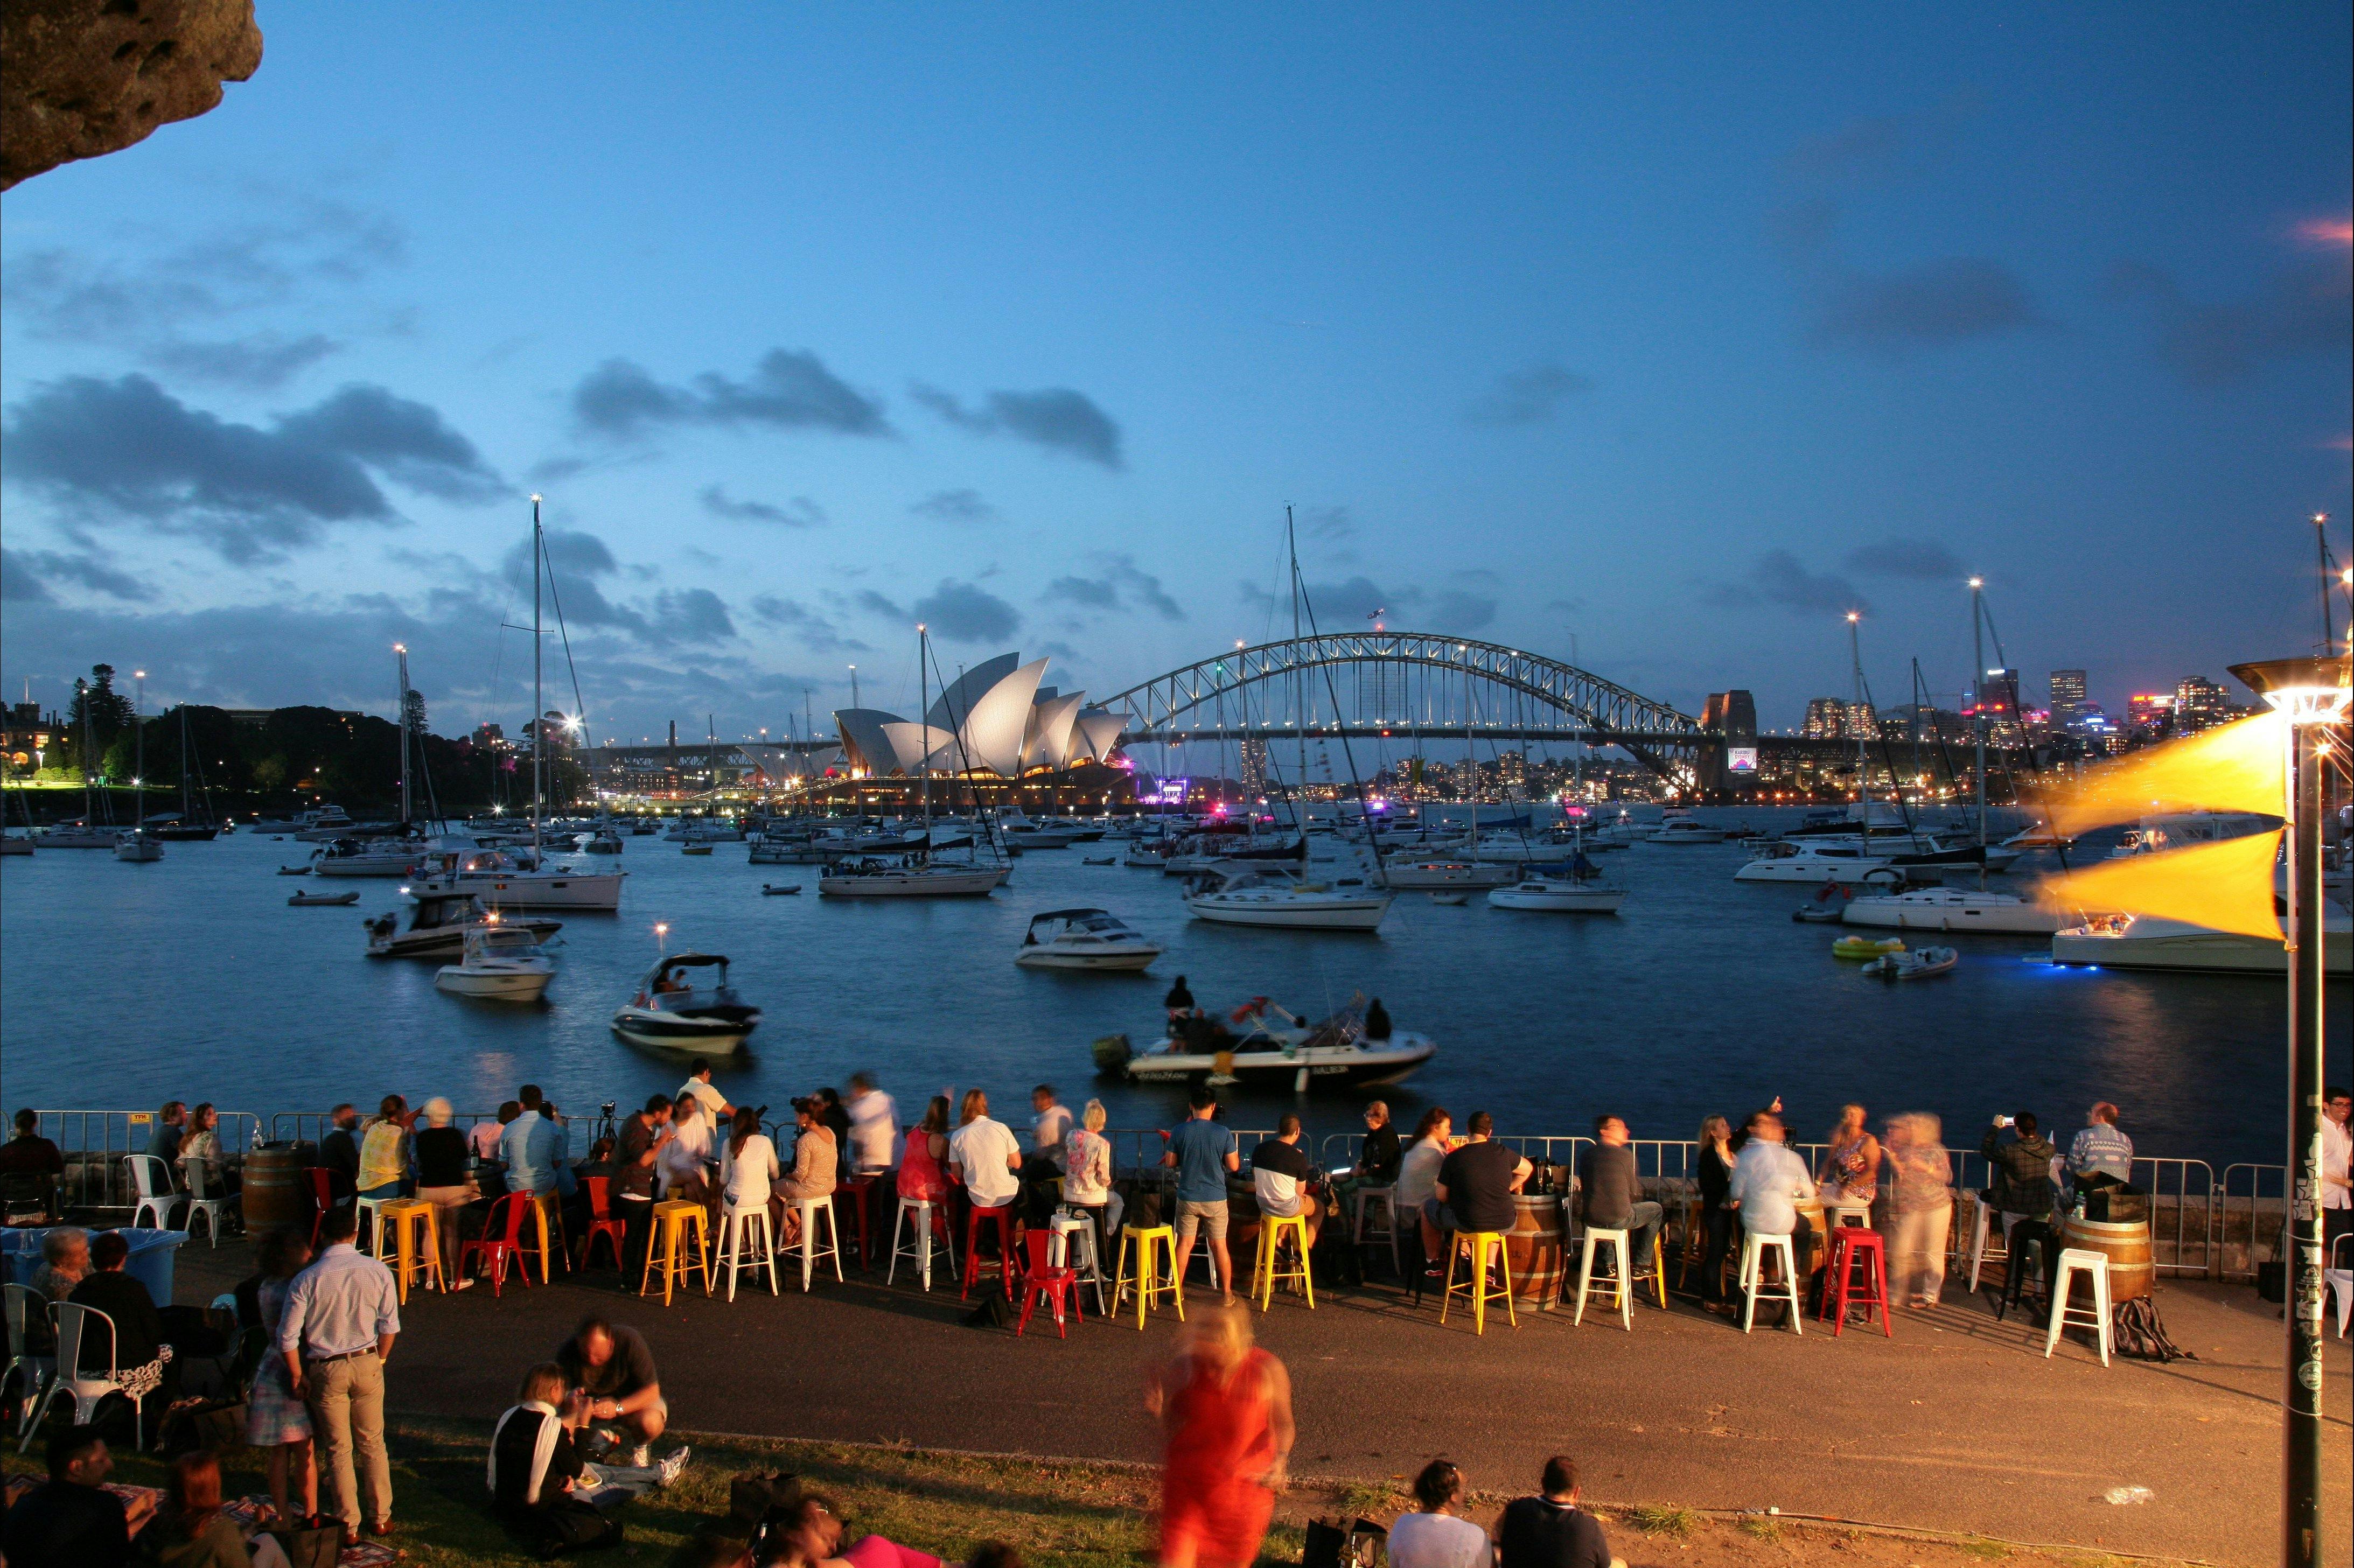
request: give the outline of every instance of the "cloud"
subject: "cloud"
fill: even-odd
[[[161,367],[195,379],[261,390],[275,389],[302,371],[341,350],[342,344],[314,332],[291,340],[268,332],[242,339],[220,341],[174,341],[153,345],[145,357]]]
[[[910,397],[951,424],[976,435],[1002,434],[1117,471],[1123,466],[1120,427],[1097,405],[1083,394],[1070,388],[1047,388],[1035,391],[991,391],[984,394],[980,407],[969,409],[953,394],[918,383],[911,388]]]
[[[1931,540],[1893,537],[1855,546],[1842,558],[1846,569],[1861,575],[1927,580],[1962,581],[1966,574],[1957,558],[1943,546]]]
[[[861,589],[851,601],[855,607],[867,612],[895,621],[906,621],[911,619],[907,609],[889,598],[873,589]]]
[[[980,524],[998,521],[1002,515],[976,491],[969,487],[938,492],[910,505],[909,511],[916,514],[943,521],[965,524]]]
[[[1804,616],[1856,611],[1869,613],[1871,605],[1850,583],[1838,575],[1810,573],[1789,551],[1777,549],[1758,557],[1745,581],[1711,584],[1704,592],[1708,602],[1721,608],[1742,609],[1765,604],[1778,605]]]
[[[663,590],[657,595],[641,635],[656,643],[712,642],[734,638],[737,631],[725,602],[712,590],[697,588]]]
[[[2003,335],[2049,325],[2023,281],[2008,266],[1985,259],[1959,258],[1929,261],[1880,275],[1837,270],[1817,286],[1811,336],[1819,343],[1893,354],[1911,348],[1943,346],[1977,338]]]
[[[1590,380],[1556,364],[1542,363],[1501,375],[1491,388],[1468,405],[1464,415],[1471,424],[1492,428],[1511,428],[1550,422],[1564,400],[1591,389]]]
[[[624,358],[609,359],[582,378],[570,396],[575,425],[585,434],[629,440],[666,426],[760,426],[779,429],[811,429],[848,435],[886,436],[894,433],[879,403],[840,379],[811,351],[777,348],[764,355],[748,378],[738,381],[716,372],[702,372],[686,387],[662,384],[642,367]]]
[[[2354,311],[2349,311],[2349,293],[2354,293],[2354,271],[2342,253],[2300,259],[2271,273],[2249,298],[2227,303],[2206,303],[2188,298],[2169,274],[2142,263],[2123,263],[2113,269],[2108,281],[2113,295],[2144,302],[2151,312],[2157,355],[2188,384],[2210,387],[2246,378],[2266,363],[2314,355],[2344,353],[2354,332]]]
[[[773,595],[760,595],[751,601],[751,613],[762,624],[791,630],[812,652],[867,652],[869,644],[843,635],[828,617],[797,601]]]
[[[0,551],[0,557],[5,557],[5,585],[0,585],[0,598],[30,602],[55,602],[50,584],[64,580],[125,601],[153,600],[156,592],[152,587],[89,553],[71,555],[44,551]]]
[[[994,642],[1010,638],[1021,625],[1021,616],[1012,606],[977,585],[944,577],[931,593],[913,603],[913,613],[935,633],[960,641]]]
[[[1341,505],[1325,505],[1302,508],[1300,514],[1301,525],[1311,537],[1331,540],[1340,540],[1352,537],[1355,532],[1355,524],[1348,507]]]
[[[1125,555],[1108,555],[1096,557],[1103,574],[1094,577],[1066,576],[1055,578],[1047,587],[1043,597],[1095,610],[1124,609],[1130,601],[1169,621],[1185,620],[1185,611],[1163,588],[1161,578],[1136,567],[1131,557]]]
[[[1494,621],[1500,605],[1494,596],[1479,591],[1493,577],[1484,572],[1450,573],[1446,585],[1437,588],[1393,584],[1386,588],[1360,574],[1337,582],[1307,583],[1306,591],[1316,626],[1331,633],[1370,630],[1377,619],[1393,629],[1461,633],[1481,630]],[[1244,598],[1264,611],[1280,611],[1288,606],[1288,598],[1245,583]]]
[[[433,409],[372,386],[350,385],[312,408],[275,418],[270,429],[230,421],[183,404],[143,375],[111,381],[80,376],[41,385],[10,409],[5,426],[6,478],[62,506],[85,514],[110,514],[198,539],[234,564],[250,564],[317,541],[330,524],[358,522],[387,526],[401,521],[376,478],[448,500],[482,503],[505,492],[472,444]]]
[[[698,497],[705,510],[717,516],[737,520],[759,522],[797,528],[821,525],[828,520],[823,510],[807,497],[794,497],[783,506],[756,501],[730,498],[722,485],[712,484],[702,491]]]

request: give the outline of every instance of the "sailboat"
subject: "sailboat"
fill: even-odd
[[[162,844],[147,832],[144,821],[144,774],[143,753],[144,728],[141,712],[143,703],[143,671],[135,672],[137,683],[133,718],[135,738],[133,827],[118,837],[114,849],[117,860],[141,863],[160,861],[164,853]]]
[[[92,754],[93,738],[89,699],[85,695],[81,742],[79,756],[84,778],[84,813],[80,822],[53,826],[41,831],[38,844],[44,849],[112,849],[120,834],[112,826],[100,826]],[[111,821],[111,801],[106,814]]]
[[[192,768],[196,779],[201,781],[201,766],[191,747],[186,702],[178,706],[181,806],[176,818],[157,822],[146,829],[152,837],[167,842],[209,842],[221,832],[211,805],[208,787],[202,789],[204,802],[201,819],[197,815],[191,791]]]

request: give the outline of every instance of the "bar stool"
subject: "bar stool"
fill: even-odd
[[[377,1202],[375,1256],[381,1261],[392,1261],[400,1303],[406,1305],[412,1276],[430,1282],[436,1289],[447,1292],[448,1284],[442,1269],[438,1231],[438,1211],[432,1202],[416,1199],[392,1199]],[[392,1258],[387,1260],[386,1247],[388,1234],[394,1245]]]
[[[775,1265],[775,1240],[766,1202],[748,1207],[726,1206],[721,1216],[718,1252],[718,1268],[730,1279],[726,1298],[732,1303],[741,1272],[749,1267],[757,1278],[765,1264],[773,1297],[779,1293]],[[746,1255],[752,1245],[752,1233],[757,1226],[758,1250]]]
[[[1893,1338],[1887,1298],[1885,1240],[1879,1233],[1864,1227],[1834,1224],[1831,1228],[1828,1268],[1819,1315],[1832,1319],[1834,1338],[1840,1336],[1849,1305],[1859,1304],[1867,1307],[1867,1326],[1872,1306],[1879,1308],[1885,1337]],[[1862,1290],[1856,1287],[1852,1269],[1860,1261],[1867,1266]]]
[[[802,1289],[809,1291],[817,1259],[830,1258],[835,1267],[838,1283],[845,1282],[839,1248],[839,1234],[831,1197],[797,1200],[796,1205],[800,1217],[800,1248]],[[822,1248],[816,1245],[815,1229],[819,1218],[823,1218],[828,1234],[826,1245]]]
[[[833,1196],[837,1204],[847,1199],[852,1206],[856,1224],[858,1252],[862,1269],[871,1268],[872,1247],[868,1210],[875,1177],[868,1174],[849,1176],[841,1180]],[[838,1213],[834,1222],[838,1230]]]
[[[1829,1206],[1827,1214],[1827,1224],[1836,1229],[1840,1227],[1872,1229],[1872,1203],[1870,1200],[1844,1201]]]
[[[370,1248],[375,1255],[381,1259],[385,1255],[382,1250],[379,1220],[380,1212],[386,1205],[403,1201],[397,1196],[388,1198],[373,1198],[361,1195],[355,1198],[355,1246]]]
[[[551,1282],[551,1224],[557,1242],[554,1254],[562,1257],[570,1270],[568,1239],[564,1229],[561,1194],[552,1188],[548,1192],[532,1195],[528,1200],[536,1217],[543,1284]]]
[[[645,1269],[642,1281],[641,1297],[650,1294],[650,1281],[658,1266],[664,1277],[664,1305],[670,1305],[675,1282],[701,1267],[708,1296],[714,1287],[708,1213],[702,1204],[687,1200],[666,1200],[654,1204],[650,1218],[651,1229]],[[691,1231],[695,1255],[690,1259],[684,1255]]]
[[[1176,1234],[1172,1224],[1141,1227],[1123,1226],[1116,1266],[1113,1313],[1117,1315],[1132,1284],[1138,1295],[1138,1329],[1142,1331],[1153,1295],[1165,1294],[1174,1307],[1180,1322],[1184,1320],[1182,1291],[1175,1275]],[[1137,1246],[1139,1272],[1132,1279],[1128,1271],[1131,1242]]]
[[[932,1238],[936,1231],[947,1254],[952,1277],[956,1269],[952,1235],[949,1227],[945,1207],[925,1200],[902,1196],[897,1201],[892,1240],[893,1251],[886,1277],[886,1286],[896,1279],[896,1263],[900,1256],[910,1256],[917,1261],[923,1287],[928,1293],[931,1287]],[[916,1234],[904,1244],[898,1238],[912,1215]]]
[[[1080,1285],[1092,1285],[1097,1297],[1098,1316],[1109,1317],[1105,1302],[1105,1287],[1096,1246],[1094,1224],[1083,1215],[1059,1212],[1051,1220],[1050,1261],[1056,1266],[1072,1267]],[[1083,1261],[1074,1255],[1074,1252],[1084,1254]]]
[[[327,1212],[351,1200],[337,1194],[336,1184],[340,1177],[326,1167],[313,1166],[303,1170],[313,1211],[313,1227],[311,1239],[313,1249],[317,1250],[320,1227]]]
[[[998,1263],[1002,1285],[1006,1298],[1011,1301],[1014,1295],[1013,1280],[1015,1270],[1013,1251],[1013,1203],[1010,1202],[991,1209],[974,1204],[968,1213],[967,1255],[960,1299],[969,1298],[970,1291],[980,1277],[982,1261],[979,1245],[983,1220],[993,1220],[999,1239]]]
[[[1969,1288],[1974,1294],[1978,1288],[1982,1262],[1992,1259],[2004,1262],[2008,1271],[2010,1256],[2008,1242],[2009,1216],[2002,1216],[2002,1224],[1998,1234],[1991,1222],[1996,1213],[1982,1193],[1976,1200],[1970,1248]]]
[[[1363,1245],[1366,1230],[1366,1210],[1369,1202],[1379,1203],[1383,1216],[1383,1231],[1392,1248],[1394,1271],[1403,1272],[1399,1223],[1396,1208],[1394,1185],[1382,1186],[1359,1186],[1352,1195],[1352,1245]]]
[[[2054,1308],[2047,1332],[2045,1357],[2049,1360],[2065,1327],[2091,1328],[2095,1330],[2101,1362],[2105,1369],[2110,1363],[2111,1338],[2111,1310],[2107,1256],[2104,1254],[2082,1248],[2065,1248],[2059,1255],[2052,1288]],[[2094,1301],[2091,1309],[2077,1308],[2069,1301],[2074,1275],[2081,1272],[2089,1276]]]
[[[1054,1259],[1062,1237],[1057,1234],[1034,1229],[1024,1234],[1028,1256],[1025,1263],[1023,1299],[1015,1331],[1017,1339],[1022,1336],[1042,1298],[1050,1300],[1058,1338],[1067,1338],[1066,1308],[1084,1319],[1083,1303],[1076,1298],[1078,1277],[1073,1268]]]
[[[1664,1309],[1664,1252],[1660,1234],[1653,1232],[1650,1273],[1647,1276],[1636,1275],[1630,1258],[1630,1237],[1628,1229],[1587,1226],[1584,1233],[1575,1310],[1572,1327],[1579,1326],[1586,1304],[1596,1247],[1608,1246],[1615,1254],[1616,1272],[1604,1287],[1621,1314],[1623,1327],[1631,1333],[1632,1323],[1631,1302],[1634,1288],[1642,1277],[1650,1277],[1660,1293],[1659,1304]]]
[[[1504,1302],[1511,1326],[1517,1329],[1504,1234],[1490,1232],[1456,1233],[1451,1244],[1440,1320],[1444,1324],[1452,1297],[1460,1289],[1470,1295],[1475,1320],[1475,1333],[1484,1335],[1485,1314],[1489,1301],[1500,1298]],[[1455,1277],[1457,1260],[1467,1254],[1471,1261],[1466,1282],[1458,1287]],[[1492,1248],[1496,1270],[1501,1277],[1501,1285],[1491,1288],[1488,1282],[1487,1260]]]
[[[1298,1280],[1303,1291],[1310,1310],[1315,1308],[1310,1261],[1310,1246],[1307,1216],[1303,1214],[1282,1216],[1263,1216],[1255,1255],[1253,1288],[1263,1312],[1269,1310],[1275,1287],[1279,1280]],[[1283,1270],[1278,1262],[1282,1237],[1291,1234],[1298,1248],[1298,1267]]]
[[[1794,1242],[1792,1236],[1763,1234],[1744,1228],[1739,1279],[1744,1297],[1743,1332],[1751,1333],[1759,1296],[1767,1290],[1763,1276],[1766,1252],[1779,1251],[1783,1264],[1783,1277],[1772,1292],[1775,1299],[1787,1298],[1789,1323],[1795,1333],[1803,1338],[1803,1308],[1800,1301]]]

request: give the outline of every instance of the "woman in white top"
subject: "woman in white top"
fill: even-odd
[[[1437,1459],[1426,1465],[1413,1485],[1420,1510],[1402,1515],[1389,1528],[1385,1547],[1391,1568],[1490,1568],[1495,1557],[1488,1534],[1481,1527],[1459,1516],[1464,1507],[1462,1476],[1450,1461]]]
[[[673,1103],[673,1138],[663,1145],[655,1159],[665,1198],[695,1202],[708,1207],[713,1197],[706,1167],[714,1153],[713,1125],[694,1099],[683,1099]]]
[[[748,1212],[756,1207],[770,1210],[771,1235],[778,1234],[780,1203],[772,1200],[771,1188],[781,1170],[773,1141],[762,1131],[758,1111],[748,1107],[737,1110],[731,1135],[722,1155],[720,1174],[724,1204],[728,1211]]]
[[[1425,1213],[1426,1204],[1434,1198],[1438,1171],[1447,1152],[1452,1121],[1444,1107],[1433,1107],[1426,1109],[1416,1127],[1412,1141],[1402,1156],[1394,1194],[1396,1215],[1402,1219],[1410,1215],[1417,1225],[1426,1260],[1440,1258],[1441,1239]]]
[[[1089,1099],[1083,1108],[1080,1123],[1066,1133],[1061,1152],[1066,1172],[1062,1184],[1063,1202],[1090,1220],[1097,1263],[1112,1255],[1105,1251],[1105,1239],[1117,1223],[1108,1207],[1111,1202],[1112,1150],[1102,1130],[1108,1118],[1100,1100]]]

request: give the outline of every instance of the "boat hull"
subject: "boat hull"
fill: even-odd
[[[1212,895],[1186,899],[1188,910],[1196,917],[1219,924],[1273,928],[1368,932],[1377,930],[1390,906],[1390,898],[1355,898],[1308,901]]]
[[[1132,1083],[1225,1081],[1272,1087],[1371,1087],[1402,1083],[1435,1054],[1436,1044],[1420,1036],[1408,1036],[1407,1043],[1373,1051],[1350,1047],[1236,1053],[1225,1059],[1200,1053],[1166,1054],[1155,1049],[1129,1059],[1123,1073]]]
[[[1056,951],[1047,948],[1023,950],[1015,959],[1016,964],[1024,968],[1081,971],[1139,971],[1148,968],[1161,955],[1161,948],[1149,946],[1119,952],[1082,952]]]
[[[552,875],[474,874],[425,878],[417,885],[419,894],[461,893],[478,896],[486,907],[507,909],[555,908],[609,912],[617,910],[626,873],[556,874]]]
[[[1524,892],[1517,888],[1504,887],[1490,891],[1487,900],[1492,907],[1524,911],[1578,914],[1616,914],[1627,895],[1621,889],[1567,888]]]
[[[844,875],[820,875],[818,887],[822,897],[936,897],[988,895],[1006,874],[995,867],[945,873],[891,872]]]
[[[758,1023],[758,1016],[743,1021],[685,1017],[627,1006],[616,1012],[610,1026],[616,1036],[627,1043],[650,1049],[677,1051],[704,1055],[732,1054],[740,1052]]]
[[[539,1001],[554,977],[552,970],[470,970],[461,966],[448,966],[436,974],[436,988],[445,992],[482,1000],[519,1002]]]
[[[1503,886],[1520,879],[1520,873],[1514,866],[1490,863],[1443,863],[1388,864],[1383,868],[1382,880],[1388,887],[1398,891],[1474,890]]]
[[[1875,858],[1825,860],[1793,857],[1777,859],[1760,859],[1744,864],[1734,874],[1734,880],[1746,882],[1791,883],[1819,885],[1827,882],[1849,883],[1859,882],[1872,872],[1890,869],[1890,861]]]
[[[2107,932],[2082,927],[2054,933],[2051,958],[2055,964],[2195,972],[2285,975],[2288,963],[2285,942],[2168,923],[2156,934]],[[2333,980],[2354,977],[2354,933],[2334,929],[2324,934],[2325,972]]]
[[[1845,924],[1862,927],[1949,933],[1983,932],[2008,935],[2054,935],[2063,921],[2056,912],[2022,901],[1915,895],[1857,897],[1846,905],[1840,917]]]

